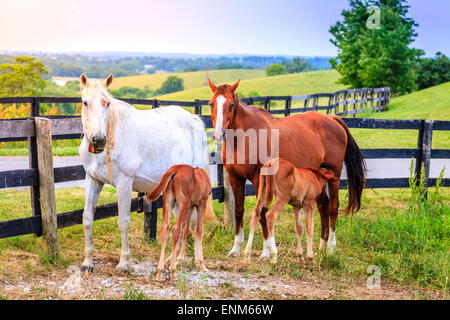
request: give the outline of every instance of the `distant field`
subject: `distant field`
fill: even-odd
[[[141,88],[148,86],[151,90],[155,90],[161,87],[162,83],[166,80],[169,75],[174,75],[183,78],[185,90],[189,90],[195,88],[207,86],[207,78],[206,71],[196,71],[198,72],[175,73],[160,73],[148,75],[143,75],[124,77],[119,77],[114,80],[112,87],[113,91],[121,87],[126,86]],[[218,83],[229,82],[237,80],[238,78],[245,79],[251,79],[263,77],[265,76],[265,70],[241,69],[233,69],[231,70],[212,70],[208,71],[208,75],[211,80]]]
[[[333,70],[328,70],[324,71],[317,71],[283,75],[264,78],[262,74],[259,78],[246,80],[243,76],[237,92],[247,95],[250,91],[255,91],[262,96],[273,95],[295,95],[308,94],[322,92],[332,92],[346,88],[344,86],[336,83],[339,76],[338,72]],[[211,99],[211,91],[206,84],[202,87],[191,89],[187,89],[183,91],[165,95],[159,96],[159,99],[191,101],[195,99]],[[219,85],[225,83],[232,84],[240,77],[236,70],[231,70],[230,79],[216,79],[211,77],[215,84]]]

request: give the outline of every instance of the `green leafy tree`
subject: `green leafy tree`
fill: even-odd
[[[45,86],[45,81],[43,76],[48,74],[47,70],[41,62],[31,57],[23,56],[15,57],[13,62],[0,64],[0,96],[4,97],[11,96],[28,96],[37,95]]]
[[[179,91],[183,91],[184,89],[183,79],[174,75],[172,75],[167,77],[167,78],[162,85],[160,89],[157,90],[157,95],[166,94]]]
[[[450,59],[445,55],[440,52],[437,52],[435,58],[425,58],[420,60],[417,74],[418,76],[417,81],[416,81],[419,89],[423,89],[443,83],[450,81]]]
[[[265,70],[266,76],[274,76],[284,74],[286,73],[286,69],[283,65],[279,63],[277,63],[267,66]]]
[[[110,90],[110,93],[114,96],[118,98],[127,98],[144,99],[149,97],[152,95],[152,91],[147,86],[143,89],[132,87],[126,86],[122,86],[124,87],[121,87],[117,90]]]
[[[331,66],[341,74],[340,83],[348,85],[354,88],[389,86],[394,93],[401,94],[415,90],[417,86],[415,82],[416,78],[416,63],[424,51],[409,47],[417,35],[414,29],[417,25],[412,18],[406,17],[409,7],[405,0],[349,0],[350,9],[342,11],[343,20],[330,27],[329,31],[334,38],[330,40],[338,49],[338,54],[336,58],[330,60]],[[379,15],[379,25],[370,24],[374,15]],[[380,11],[374,11],[370,8],[374,6],[378,7]]]
[[[294,57],[292,61],[288,61],[284,63],[285,68],[287,73],[298,73],[310,70],[314,70],[313,69],[311,65],[306,59],[298,57]]]

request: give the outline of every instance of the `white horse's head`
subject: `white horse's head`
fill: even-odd
[[[113,76],[111,73],[104,81],[94,80],[89,80],[84,73],[80,76],[82,104],[82,112],[81,112],[84,134],[89,142],[89,152],[95,153],[99,153],[104,150],[106,143],[106,132],[108,113],[108,108],[112,99],[112,97],[106,89],[112,84]]]

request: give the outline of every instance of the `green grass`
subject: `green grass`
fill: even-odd
[[[159,89],[164,81],[166,80],[169,75],[175,75],[182,78],[183,80],[185,90],[189,90],[195,88],[207,86],[207,75],[206,71],[199,71],[195,72],[175,73],[160,73],[148,75],[121,77],[115,78],[112,87],[113,91],[125,86],[143,88],[147,86],[152,90]],[[208,71],[208,76],[213,82],[222,83],[235,81],[239,78],[244,80],[264,77],[265,70],[249,69],[234,69],[230,70],[212,70]]]
[[[213,225],[207,225],[204,230],[204,253],[206,264],[220,262],[222,270],[241,273],[243,277],[252,274],[286,276],[295,279],[305,279],[350,281],[364,281],[368,278],[367,268],[373,264],[381,268],[381,286],[391,283],[411,287],[420,292],[424,290],[438,290],[441,297],[448,297],[449,257],[450,249],[450,207],[447,200],[450,195],[450,188],[430,188],[430,200],[419,202],[419,189],[366,189],[363,194],[361,211],[352,216],[339,216],[336,235],[338,246],[333,256],[321,256],[318,251],[320,228],[320,218],[316,211],[314,245],[318,255],[314,267],[299,267],[296,257],[296,238],[291,206],[287,206],[279,215],[275,224],[278,252],[278,264],[260,263],[256,258],[262,250],[262,231],[256,228],[252,262],[248,265],[231,261],[226,258],[234,239],[234,230],[219,228]],[[0,240],[0,279],[18,280],[24,273],[31,277],[37,274],[44,275],[57,270],[64,270],[70,264],[80,265],[83,259],[84,238],[82,225],[58,230],[61,258],[51,264],[44,253],[42,239],[29,235]],[[117,263],[121,247],[116,217],[94,222],[95,258],[102,263],[109,261]],[[140,260],[158,261],[160,249],[160,241],[150,244],[143,241],[143,221],[142,214],[132,212],[129,238],[132,256]],[[0,212],[0,221],[31,215],[29,190],[20,190],[0,190],[1,207]],[[82,208],[84,203],[84,188],[56,188],[57,212]],[[247,197],[245,204],[244,231],[248,239],[248,225],[256,197]],[[129,285],[124,292],[124,299],[148,299],[139,289]],[[116,201],[114,188],[106,187],[101,194],[99,204]],[[223,205],[214,201],[214,209],[219,219],[223,220]],[[341,208],[346,206],[347,192],[343,189],[340,193]],[[193,256],[193,241],[189,241],[187,254]],[[158,213],[158,240],[162,214]],[[307,240],[303,237],[304,249]]]
[[[387,119],[415,119],[450,120],[450,81],[443,84],[412,93],[402,96],[392,98],[387,110],[382,112],[365,112],[358,115],[357,117]],[[361,148],[417,148],[417,130],[387,130],[365,129],[351,129],[352,133]],[[450,131],[434,131],[432,147],[442,149],[450,149]]]
[[[238,88],[238,92],[245,94],[249,92],[254,91],[263,96],[274,95],[297,95],[323,92],[330,93],[345,88],[345,86],[336,83],[339,75],[335,70],[327,70],[325,71],[318,71],[284,75],[269,77],[263,77],[247,80],[242,78]],[[173,100],[190,101],[197,99],[211,99],[211,90],[206,84],[202,87],[196,88],[159,96],[159,99]],[[232,85],[239,77],[238,73],[227,81],[219,81],[213,80],[216,85],[227,83]]]

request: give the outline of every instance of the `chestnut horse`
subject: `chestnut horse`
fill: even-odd
[[[211,116],[216,142],[222,140],[225,132],[232,134],[238,129],[242,132],[255,131],[259,132],[265,129],[272,135],[278,134],[278,154],[271,154],[272,158],[281,157],[289,161],[297,168],[309,168],[316,169],[324,167],[332,171],[335,177],[340,177],[344,161],[347,169],[349,200],[344,213],[359,211],[364,181],[365,163],[360,150],[346,125],[342,119],[334,115],[327,115],[312,111],[285,117],[274,117],[267,111],[258,107],[247,106],[239,99],[235,92],[239,84],[239,80],[231,86],[227,85],[216,86],[208,79],[213,96],[209,103],[211,107]],[[236,225],[234,245],[228,256],[240,256],[240,248],[244,241],[243,222],[246,178],[252,183],[256,192],[258,190],[260,169],[269,159],[262,159],[258,151],[256,161],[250,161],[250,134],[245,134],[244,144],[245,162],[236,160],[244,156],[238,152],[243,147],[238,145],[238,138],[233,135],[231,142],[225,139],[222,150],[222,160],[228,173],[235,200],[235,221]],[[320,249],[324,249],[328,240],[328,249],[331,254],[336,245],[335,234],[335,225],[338,214],[339,201],[338,196],[340,180],[329,182],[316,202],[321,216],[321,236]],[[258,150],[262,146],[271,151],[271,138],[260,142],[260,135],[254,135],[257,141],[252,141]],[[265,215],[267,208],[263,208],[260,221],[264,237],[267,238],[267,229]],[[229,157],[235,161],[226,161],[228,152],[235,153]],[[232,147],[226,147],[229,143]]]

